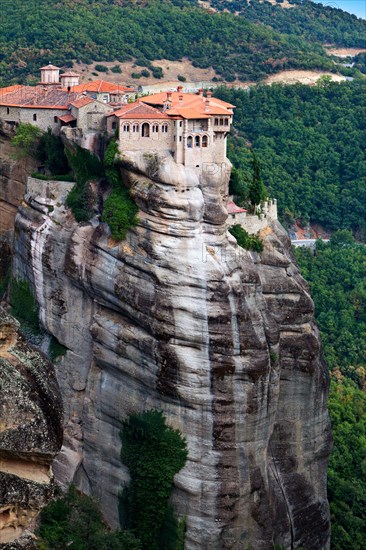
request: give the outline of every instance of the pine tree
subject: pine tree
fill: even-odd
[[[266,189],[261,178],[260,172],[260,168],[258,159],[255,153],[253,153],[253,178],[251,183],[250,183],[248,192],[249,200],[254,209],[258,205],[266,198],[267,194]]]

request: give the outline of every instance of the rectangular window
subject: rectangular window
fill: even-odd
[[[225,119],[225,126],[227,126],[229,122],[229,121],[226,117]]]
[[[37,121],[37,114],[33,114],[33,121]]]
[[[214,123],[215,126],[219,125],[219,119],[217,118],[215,118]]]

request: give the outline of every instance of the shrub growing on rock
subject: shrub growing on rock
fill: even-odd
[[[143,550],[158,550],[162,548],[170,548],[175,549],[183,546],[179,542],[184,536],[184,522],[178,523],[169,504],[169,499],[172,489],[174,476],[185,464],[188,454],[186,441],[179,432],[166,425],[162,412],[157,410],[151,410],[138,414],[131,415],[123,424],[121,435],[122,444],[121,457],[122,462],[128,467],[131,477],[131,482],[127,491],[123,493],[125,508],[122,501],[121,518],[141,541]]]

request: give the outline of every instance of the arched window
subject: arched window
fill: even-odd
[[[200,136],[195,136],[195,147],[200,147]]]
[[[33,114],[33,121],[37,121],[37,114]]]
[[[219,125],[219,119],[217,118],[215,118],[214,123],[215,126]]]
[[[153,124],[152,127],[152,132],[154,133],[158,133],[159,129],[159,128],[158,124]]]
[[[112,121],[112,130],[116,130],[117,126],[117,124],[115,120],[113,123]]]
[[[149,137],[150,135],[150,125],[147,123],[143,123],[142,126],[142,137]]]
[[[10,110],[8,106],[7,110],[7,114],[10,114]]]
[[[54,116],[54,123],[58,123],[58,117],[56,116]]]
[[[187,146],[188,148],[192,148],[193,140],[192,136],[188,136],[187,139]]]
[[[130,127],[129,124],[124,124],[123,127],[123,131],[125,132],[129,132]]]
[[[208,137],[207,135],[203,135],[202,140],[202,147],[207,147],[208,145]]]
[[[168,131],[168,126],[167,124],[163,124],[161,129],[162,133],[167,133]]]
[[[139,124],[135,123],[134,125],[133,123],[133,132],[135,133],[139,131]]]
[[[225,118],[225,122],[224,123],[226,127],[229,123],[229,119],[227,118]]]

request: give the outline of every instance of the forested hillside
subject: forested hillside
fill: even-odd
[[[296,256],[303,275],[309,281],[312,296],[315,303],[315,316],[321,331],[326,361],[330,369],[332,378],[329,405],[333,428],[334,448],[331,458],[328,476],[328,487],[332,518],[332,550],[364,550],[366,539],[366,521],[364,512],[366,508],[366,321],[366,246],[355,242],[349,232],[342,231],[334,234],[329,244],[318,243],[315,257],[308,249],[296,249]]]
[[[250,91],[221,89],[216,92],[219,97],[236,105],[235,116],[235,131],[229,144],[229,156],[239,172],[237,176],[242,185],[242,193],[245,197],[251,158],[248,152],[248,142],[259,158],[262,174],[271,196],[278,197],[280,215],[283,221],[290,222],[295,218],[301,218],[305,221],[317,222],[330,229],[351,229],[360,238],[366,238],[366,159],[365,154],[366,126],[366,81],[331,83],[325,79],[314,87],[299,84],[291,86],[278,85],[254,87]]]
[[[247,0],[210,0],[210,4],[215,8],[221,10],[225,9],[238,14],[253,22],[265,24],[282,33],[301,35],[306,39],[318,41],[325,44],[330,43],[344,46],[366,48],[366,21],[337,8],[335,2],[329,4],[324,0],[324,5],[315,3],[310,0],[276,0],[277,4],[274,5],[267,0],[250,0],[249,4]],[[284,3],[292,5],[289,9],[281,7]]]
[[[187,1],[149,0],[137,3],[127,0],[26,0],[15,0],[2,3],[2,16],[0,20],[0,75],[3,84],[26,79],[28,75],[36,76],[38,67],[48,62],[63,66],[71,66],[74,59],[88,64],[94,61],[124,61],[136,58],[139,65],[148,66],[154,59],[178,60],[186,55],[196,67],[206,68],[212,66],[220,77],[230,82],[237,78],[243,81],[257,81],[269,74],[285,69],[318,69],[337,70],[336,66],[326,54],[320,42],[305,39],[294,29],[291,35],[285,33],[282,27],[279,32],[266,24],[259,24],[251,17],[237,17],[229,13],[209,13]],[[349,38],[352,45],[358,44],[358,30]],[[156,77],[162,77],[162,73],[156,72]],[[354,69],[340,69],[347,72]]]

